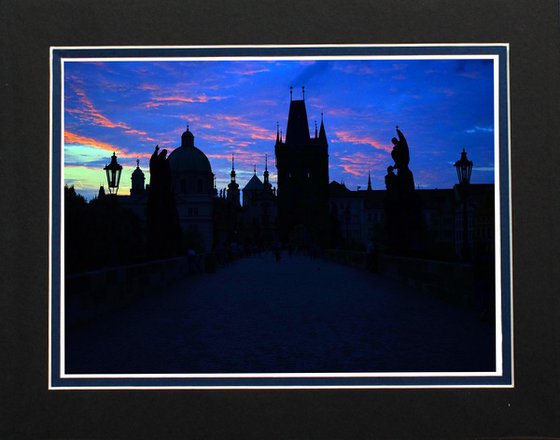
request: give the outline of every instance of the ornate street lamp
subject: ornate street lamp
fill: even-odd
[[[467,153],[463,147],[460,160],[456,161],[454,165],[455,166],[459,182],[459,189],[461,196],[463,207],[463,247],[462,252],[464,261],[470,259],[469,233],[468,216],[467,206],[468,190],[473,166],[473,162],[467,159]]]
[[[117,163],[117,158],[115,153],[113,153],[110,164],[104,167],[106,174],[108,185],[108,189],[110,194],[116,195],[118,191],[122,170],[123,166]]]
[[[469,184],[470,182],[471,175],[473,164],[473,162],[467,159],[467,154],[464,148],[463,149],[460,160],[456,161],[454,165],[456,169],[458,178],[460,184]]]

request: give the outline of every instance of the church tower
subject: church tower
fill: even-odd
[[[232,153],[232,167],[230,175],[232,179],[228,185],[227,196],[228,201],[235,206],[240,206],[240,197],[239,184],[236,183],[236,174],[234,166],[234,156]]]
[[[304,89],[302,86],[302,100],[292,100],[292,88],[290,88],[290,104],[286,134],[284,140],[278,130],[275,147],[276,162],[278,177],[278,187],[277,191],[279,230],[282,241],[293,239],[305,240],[308,244],[328,245],[328,186],[329,182],[328,169],[328,143],[322,114],[319,134],[316,129],[313,138],[310,134],[304,96]]]
[[[145,190],[145,176],[143,172],[139,166],[139,161],[137,158],[137,167],[133,172],[131,178],[131,188],[130,192],[132,196],[140,195],[144,194]]]

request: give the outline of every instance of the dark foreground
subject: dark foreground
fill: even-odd
[[[493,371],[495,362],[494,330],[492,325],[480,322],[472,312],[403,286],[393,281],[355,269],[301,256],[284,257],[278,264],[271,253],[244,259],[213,274],[195,276],[100,319],[66,331],[66,373],[194,373],[307,372],[400,372]]]

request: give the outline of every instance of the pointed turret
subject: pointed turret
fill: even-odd
[[[236,181],[236,174],[234,166],[234,154],[232,154],[232,166],[230,175],[231,179],[231,183],[235,183]]]
[[[228,186],[227,195],[227,199],[236,206],[240,206],[240,195],[239,186],[236,182],[236,174],[234,166],[234,156],[232,153],[232,167],[230,175],[231,176],[231,180]]]
[[[265,155],[265,170],[263,174],[264,178],[264,187],[265,191],[270,191],[271,189],[271,185],[269,182],[269,174],[267,164],[267,155]]]
[[[327,142],[327,138],[325,128],[324,126],[323,113],[321,113],[321,122],[319,134],[319,138],[322,142],[326,144]]]
[[[310,137],[307,114],[304,100],[295,100],[291,99],[289,112],[287,129],[285,142],[289,145],[304,145],[308,143],[310,139]],[[289,94],[292,94],[291,90]]]

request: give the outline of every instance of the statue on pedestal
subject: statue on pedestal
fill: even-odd
[[[398,127],[396,127],[397,137],[392,137],[393,149],[390,154],[395,164],[388,167],[385,179],[387,194],[385,204],[387,227],[389,238],[389,250],[401,254],[408,254],[418,249],[420,240],[421,216],[419,201],[415,193],[415,189],[413,173],[409,168],[410,156],[409,147],[405,137]],[[398,174],[393,174],[396,168]]]

